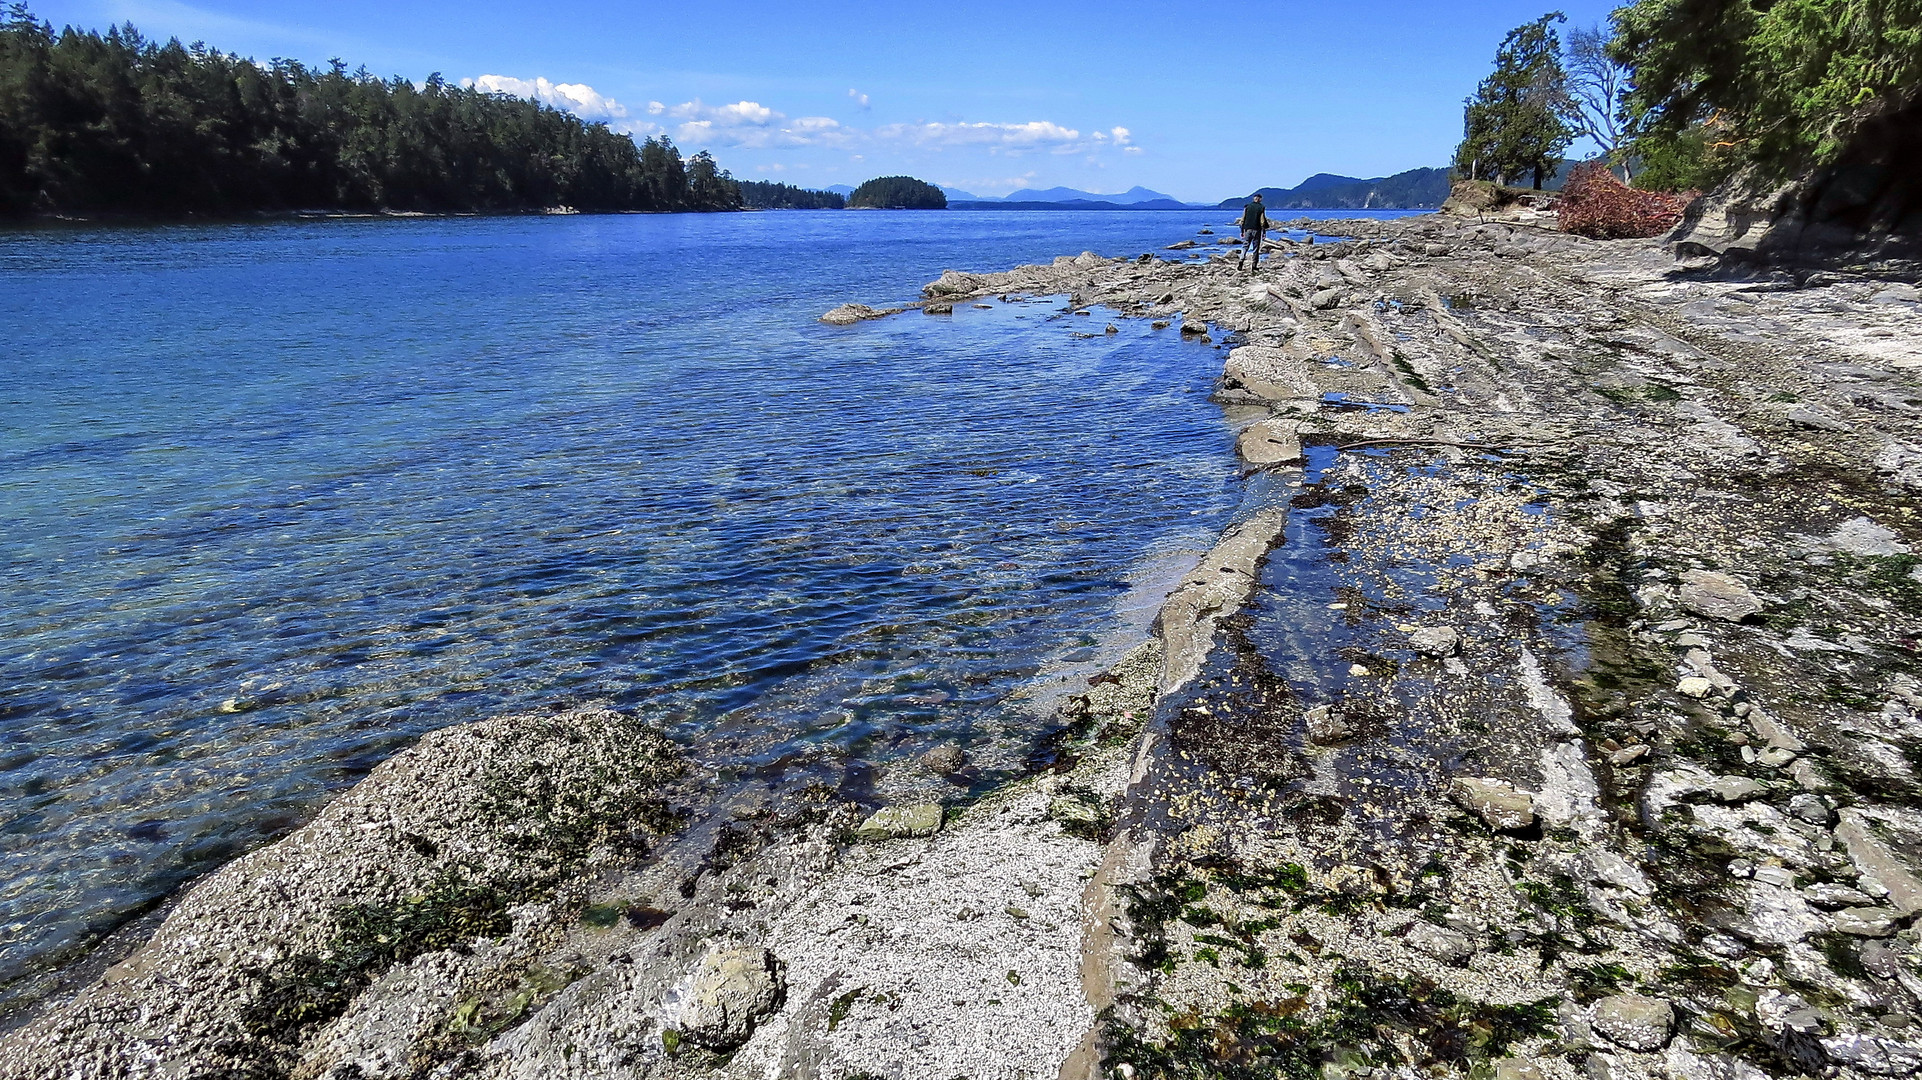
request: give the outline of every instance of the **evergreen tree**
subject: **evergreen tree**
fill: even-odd
[[[1638,131],[1637,148],[1672,154],[1696,144],[1709,154],[1723,151],[1727,169],[1746,162],[1778,175],[1837,160],[1864,129],[1882,120],[1922,108],[1922,0],[1639,0],[1617,11],[1613,55],[1633,70],[1628,106]]]
[[[1568,94],[1559,38],[1552,25],[1565,19],[1556,11],[1508,32],[1495,57],[1495,70],[1479,84],[1476,94],[1465,102],[1464,138],[1456,154],[1456,175],[1505,183],[1532,172],[1534,188],[1540,189],[1545,178],[1554,174],[1573,135],[1564,119]]]

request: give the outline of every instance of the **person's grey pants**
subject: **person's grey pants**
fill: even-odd
[[[1263,238],[1265,230],[1253,229],[1243,229],[1242,234],[1244,242],[1243,259],[1238,260],[1238,268],[1251,252],[1253,257],[1253,268],[1258,270]]]

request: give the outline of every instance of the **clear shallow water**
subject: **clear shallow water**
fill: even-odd
[[[802,774],[865,786],[878,765],[958,737],[989,765],[1017,762],[1034,721],[1002,706],[1047,665],[1094,644],[1144,559],[1212,538],[1239,499],[1226,426],[1207,398],[1219,354],[1133,322],[1092,340],[1108,319],[1064,316],[1053,303],[1000,305],[833,328],[815,318],[841,301],[901,302],[945,268],[992,269],[1089,249],[1116,256],[1152,250],[1230,213],[847,213],[361,221],[0,232],[0,986],[73,952],[190,877],[282,831],[424,729],[562,699],[600,699],[662,719],[723,775],[775,784]]]

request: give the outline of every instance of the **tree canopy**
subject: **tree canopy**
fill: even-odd
[[[1480,83],[1474,96],[1465,101],[1464,138],[1456,153],[1456,175],[1477,179],[1491,179],[1504,183],[1531,172],[1536,189],[1556,171],[1574,134],[1565,121],[1567,82],[1561,59],[1561,45],[1554,25],[1565,18],[1557,11],[1509,31],[1497,52],[1494,71]]]
[[[101,33],[68,28],[57,34],[17,2],[0,11],[0,214],[125,212],[160,215],[294,209],[489,211],[569,206],[586,210],[702,210],[739,208],[739,185],[704,152],[685,162],[669,139],[635,140],[535,102],[449,85],[437,73],[421,84],[348,71],[339,59],[322,71],[280,58],[263,65],[201,45],[150,42],[129,24]]]
[[[746,206],[757,209],[843,209],[846,205],[846,199],[836,192],[807,189],[783,183],[758,181],[742,181],[740,185],[742,198]]]
[[[943,209],[947,207],[946,195],[939,187],[911,177],[895,176],[872,179],[858,186],[848,199],[848,206],[858,208]]]
[[[1641,136],[1637,147],[1658,150],[1694,143],[1713,151],[1725,151],[1731,165],[1749,163],[1777,175],[1835,161],[1866,125],[1922,103],[1922,0],[1638,0],[1615,12],[1614,56],[1634,70],[1628,109]]]

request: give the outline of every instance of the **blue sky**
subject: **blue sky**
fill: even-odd
[[[1461,101],[1486,72],[1503,33],[1545,11],[1546,0],[1446,4],[1364,0],[1268,3],[853,3],[679,2],[435,0],[32,0],[34,13],[54,23],[94,27],[130,20],[151,37],[177,36],[263,59],[279,55],[319,64],[334,56],[381,74],[420,80],[431,73],[534,96],[637,134],[670,133],[685,152],[708,148],[735,176],[823,186],[902,172],[986,195],[1057,184],[1110,193],[1141,185],[1194,201],[1214,201],[1264,185],[1290,186],[1316,171],[1369,177],[1446,162],[1459,135]],[[1614,3],[1562,3],[1571,25],[1603,22]]]

